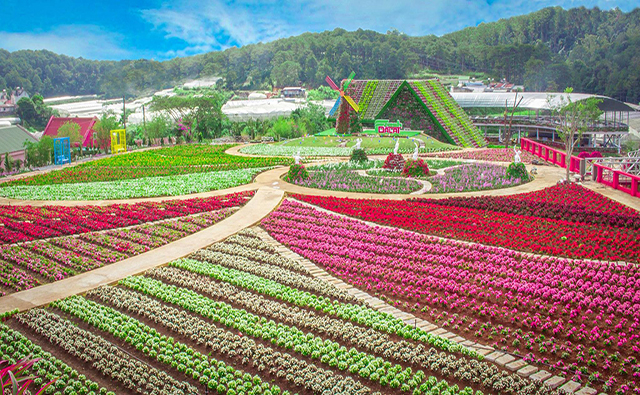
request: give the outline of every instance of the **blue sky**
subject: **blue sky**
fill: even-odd
[[[3,16],[0,25],[0,47],[12,51],[23,49],[47,49],[57,53],[92,59],[111,60],[149,58],[160,60],[206,52],[297,35],[307,31],[319,32],[339,27],[347,30],[370,29],[384,33],[393,27],[409,35],[443,34],[463,28],[531,12],[549,6],[559,5],[565,8],[582,6],[609,9],[617,7],[626,12],[640,5],[639,0],[487,0],[483,1],[461,0],[232,0],[135,1],[43,0],[21,1],[7,0],[0,7]]]

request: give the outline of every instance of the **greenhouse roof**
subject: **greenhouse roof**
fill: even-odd
[[[591,98],[598,98],[603,101],[597,106],[603,111],[611,112],[616,111],[634,111],[636,110],[625,103],[609,97],[600,95],[577,93],[570,93],[524,92],[518,92],[518,100],[522,97],[524,98],[518,108],[536,110],[548,110],[560,104],[563,97],[566,103],[569,99],[573,102]],[[466,108],[504,108],[506,102],[509,107],[514,106],[515,97],[515,93],[473,92],[452,92],[451,94],[461,107]]]

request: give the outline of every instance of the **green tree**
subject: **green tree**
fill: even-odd
[[[579,142],[584,132],[589,129],[589,125],[596,121],[602,113],[597,105],[603,101],[600,99],[592,98],[576,101],[572,101],[570,94],[574,91],[571,87],[565,90],[566,97],[562,95],[556,105],[553,102],[554,96],[549,96],[548,100],[553,113],[557,118],[560,124],[557,130],[559,136],[565,144],[566,164],[566,180],[570,183],[570,160],[574,150],[575,144]]]
[[[80,133],[80,125],[72,121],[67,121],[63,125],[59,127],[56,137],[69,137],[71,145],[78,144],[82,144],[82,137]]]
[[[13,161],[11,157],[10,157],[8,153],[5,153],[4,164],[4,168],[7,173],[9,173],[12,171],[13,165]]]
[[[297,85],[299,83],[300,75],[302,69],[299,63],[292,61],[287,61],[274,67],[271,73],[271,79],[276,87],[281,87]]]
[[[94,125],[93,130],[96,135],[95,146],[102,150],[106,153],[110,146],[111,136],[110,132],[113,130],[120,129],[121,125],[113,114],[104,114]]]

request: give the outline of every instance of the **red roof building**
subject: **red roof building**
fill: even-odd
[[[52,116],[46,126],[43,134],[54,138],[57,136],[59,127],[68,122],[72,122],[77,123],[80,127],[80,134],[82,137],[82,147],[88,147],[92,146],[93,132],[93,128],[98,119],[97,117],[89,118],[78,118],[56,117]]]

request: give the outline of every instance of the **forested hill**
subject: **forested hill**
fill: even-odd
[[[346,77],[353,69],[359,78],[404,78],[428,69],[451,73],[484,72],[496,78],[507,77],[511,82],[524,83],[528,90],[558,90],[571,85],[576,91],[597,93],[636,103],[640,101],[640,7],[629,13],[581,8],[567,10],[557,7],[464,29],[444,36],[409,37],[395,30],[384,34],[362,30],[350,32],[341,29],[320,33],[308,33],[263,44],[258,44],[161,62],[151,60],[115,61],[94,61],[58,55],[48,51],[0,51],[0,90],[6,86],[23,86],[30,92],[39,92],[47,96],[59,95],[104,94],[109,97],[135,95],[172,86],[187,79],[208,76],[223,76],[227,88],[267,88],[301,83],[312,86],[322,85],[326,74],[338,79]]]

